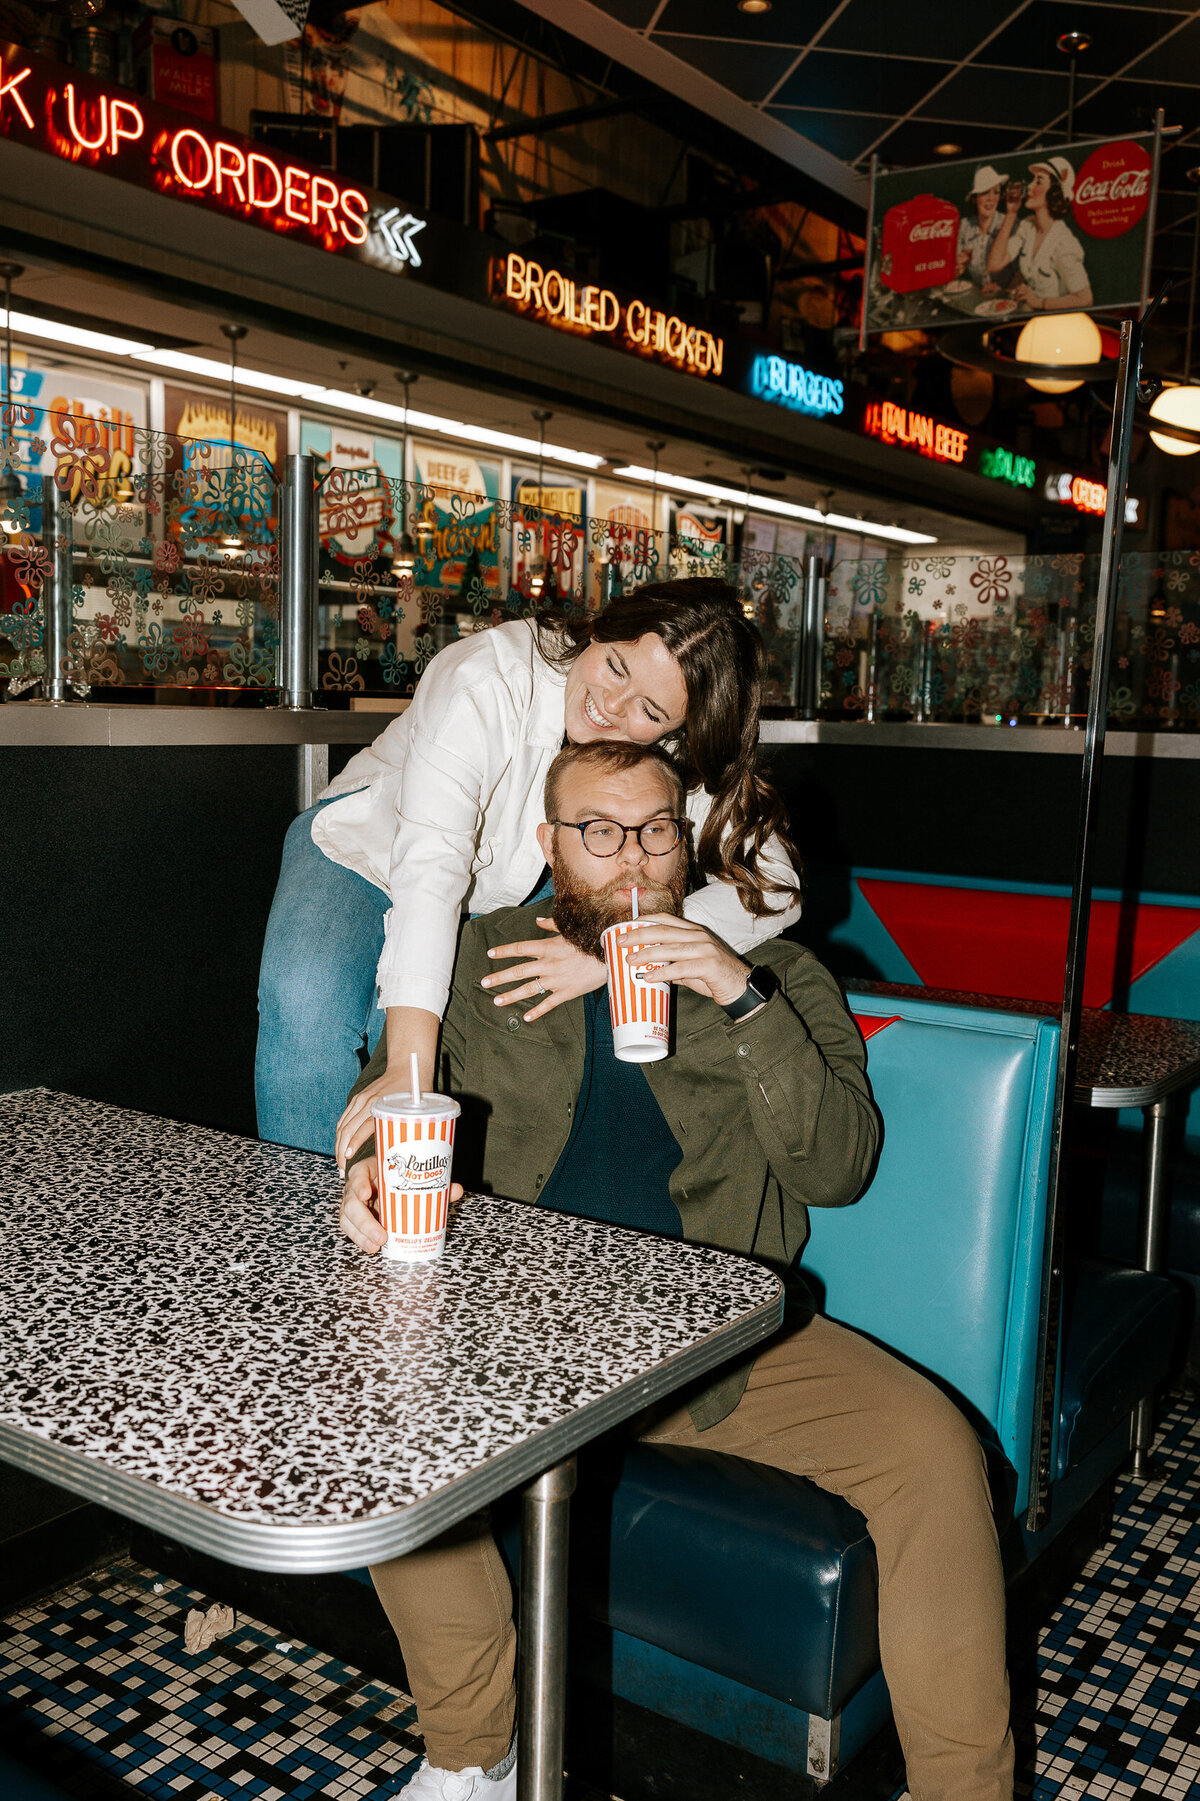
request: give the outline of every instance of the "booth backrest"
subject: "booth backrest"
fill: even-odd
[[[977,994],[1056,1002],[1061,999],[1069,914],[1069,891],[998,881],[968,881],[893,871],[812,869],[806,913],[818,940],[811,945],[834,972],[851,981],[856,976]],[[1200,1020],[1200,896],[1118,893],[1099,889],[1093,898],[1083,998],[1085,1006]],[[1188,1135],[1200,1135],[1200,1094],[1192,1100]],[[798,934],[809,942],[803,922]]]
[[[856,1206],[828,1214],[814,1208],[802,1267],[816,1283],[828,1315],[865,1331],[945,1382],[991,1427],[1018,1474],[1018,1507],[1028,1494],[1049,1151],[1058,1024],[1042,1018],[854,994],[847,997],[868,1042],[868,1071],[885,1129],[874,1180]]]

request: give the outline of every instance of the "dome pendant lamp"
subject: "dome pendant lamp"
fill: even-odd
[[[1041,312],[1027,321],[1020,332],[1014,354],[1017,361],[1049,365],[1056,364],[1077,365],[1101,361],[1103,347],[1100,331],[1088,314],[1081,312]],[[1025,378],[1029,387],[1048,394],[1061,394],[1083,386],[1082,379],[1057,380],[1042,376]]]
[[[1149,407],[1150,416],[1170,425],[1177,425],[1192,431],[1200,431],[1200,387],[1191,380],[1193,330],[1195,309],[1198,261],[1200,257],[1200,193],[1198,191],[1193,243],[1188,319],[1183,364],[1183,382],[1179,385],[1163,388]],[[1150,431],[1151,441],[1166,454],[1177,457],[1191,456],[1200,451],[1200,444]],[[1188,179],[1195,185],[1200,179],[1200,166],[1187,171]]]

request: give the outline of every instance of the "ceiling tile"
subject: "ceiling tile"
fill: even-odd
[[[1125,72],[1126,78],[1134,81],[1143,80],[1194,85],[1200,82],[1200,19],[1194,18],[1166,41],[1157,46]]]
[[[1077,4],[1072,0],[1038,0],[973,57],[975,63],[1045,71],[1068,68],[1070,60],[1055,48],[1058,37],[1071,30],[1086,30],[1093,38],[1092,46],[1079,59],[1079,71],[1095,77],[1114,74],[1131,60],[1145,53],[1161,36],[1179,23],[1179,12]]]
[[[658,0],[593,0],[599,9],[619,22],[635,29],[641,29],[648,25],[658,7]]]
[[[961,157],[970,159],[973,163],[1012,153],[1028,133],[1013,127],[954,125],[936,125],[926,120],[909,119],[897,125],[878,147],[880,162],[887,166],[916,167],[950,161],[936,156],[936,143],[949,140],[961,145]]]
[[[894,0],[850,0],[821,39],[822,48],[868,51],[882,56],[901,55],[958,60],[968,55],[983,35],[979,12],[972,6],[949,7],[936,0],[923,0],[922,4],[897,6]]]
[[[910,109],[947,73],[950,65],[936,65],[924,60],[903,61],[818,50],[809,54],[773,99],[781,104],[809,107],[825,105],[835,109],[877,113],[893,117]]]
[[[1077,108],[1075,126],[1077,138],[1142,133],[1153,130],[1154,109],[1160,105],[1164,108],[1167,125],[1182,125],[1186,131],[1192,131],[1200,120],[1200,96],[1193,90],[1155,86],[1127,80],[1107,84]]]
[[[838,0],[774,0],[769,14],[746,14],[739,11],[735,0],[667,0],[667,5],[658,20],[656,30],[719,37],[744,42],[769,42],[799,47],[805,45],[836,9]],[[611,0],[602,0],[603,10],[610,10]]]
[[[890,121],[887,117],[851,115],[771,105],[763,110],[768,114],[847,162],[855,161],[869,143],[888,127]]]
[[[761,101],[782,78],[794,62],[797,52],[792,48],[720,42],[700,37],[666,35],[656,31],[650,36],[652,41],[718,82],[731,92],[746,100]]]
[[[1068,101],[1068,78],[1065,70],[1048,73],[1028,71],[1019,73],[981,68],[972,65],[965,67],[929,97],[918,110],[924,116],[942,119],[1021,125],[1035,129],[1064,110]],[[1080,78],[1077,99],[1096,84],[1086,83]]]

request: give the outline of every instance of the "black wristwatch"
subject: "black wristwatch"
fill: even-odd
[[[723,1009],[730,1020],[737,1020],[754,1011],[779,990],[780,982],[773,970],[762,965],[751,968],[744,993],[734,1001],[723,1005]]]

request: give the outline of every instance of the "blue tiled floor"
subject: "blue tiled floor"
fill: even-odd
[[[124,1561],[0,1623],[0,1745],[82,1801],[118,1801],[133,1794],[173,1801],[249,1798],[253,1801],[378,1801],[403,1791],[422,1752],[409,1698],[306,1646],[285,1643],[268,1627],[242,1615],[232,1633],[193,1657],[183,1647],[185,1614],[201,1597]],[[1119,1485],[1113,1539],[1091,1563],[1041,1637],[1037,1700],[1021,1705],[1017,1795],[1031,1798],[1164,1796],[1174,1801],[1200,1801],[1200,1403],[1188,1396],[1177,1399],[1164,1418],[1153,1481]],[[25,1801],[17,1778],[0,1767],[2,1801]]]

